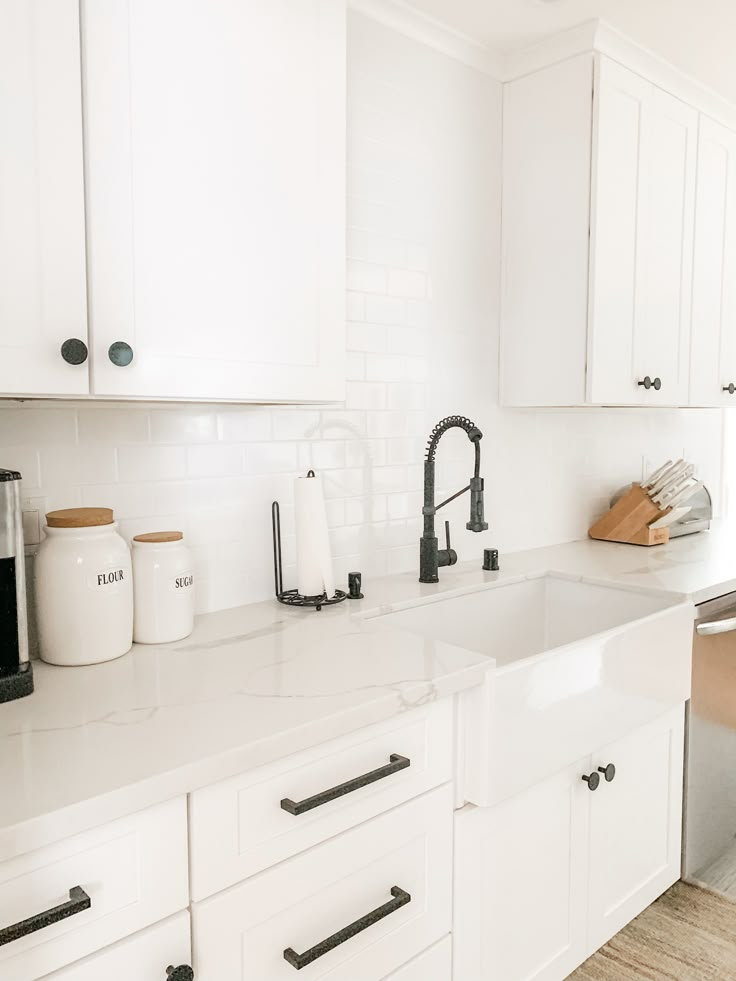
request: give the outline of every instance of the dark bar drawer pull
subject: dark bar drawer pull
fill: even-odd
[[[411,895],[396,885],[389,890],[394,898],[338,932],[301,954],[296,953],[292,948],[287,948],[283,953],[284,959],[296,969],[301,970],[319,958],[342,944],[399,909],[411,901]]]
[[[91,900],[88,894],[78,885],[69,890],[69,901],[5,928],[0,929],[0,946],[7,944],[91,908]]]
[[[396,754],[391,754],[389,758],[391,763],[301,801],[295,802],[287,798],[281,800],[280,805],[282,809],[293,815],[299,815],[376,782],[410,766],[410,759]]]

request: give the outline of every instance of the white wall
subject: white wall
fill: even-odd
[[[9,403],[0,406],[0,465],[23,471],[26,496],[42,499],[48,508],[88,505],[113,506],[125,535],[173,527],[184,530],[197,556],[199,610],[211,610],[266,598],[272,591],[270,504],[277,497],[283,505],[286,560],[293,563],[291,492],[294,475],[314,466],[326,479],[333,547],[341,579],[352,567],[363,571],[367,593],[372,575],[399,571],[417,574],[423,451],[432,424],[449,412],[469,415],[482,429],[489,532],[480,536],[465,532],[467,501],[447,507],[460,557],[480,559],[483,546],[494,544],[504,551],[580,538],[615,487],[640,476],[643,455],[657,463],[686,449],[716,491],[721,482],[721,415],[718,411],[500,410],[497,403],[501,87],[489,77],[353,13],[350,22],[348,396],[345,406],[306,408]],[[458,490],[471,474],[472,450],[458,430],[443,438],[438,457],[441,493]]]

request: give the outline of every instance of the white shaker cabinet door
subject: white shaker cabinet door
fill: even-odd
[[[589,914],[588,947],[591,952],[597,949],[673,884],[680,876],[684,734],[684,707],[680,706],[658,720],[596,753],[593,758],[592,768],[615,766],[615,778],[609,783],[602,774],[598,790],[590,796]]]
[[[0,394],[76,395],[88,393],[82,125],[78,0],[0,0],[0,287]],[[69,362],[62,357],[62,345],[69,340],[77,342],[64,348]]]
[[[688,402],[690,317],[697,128],[698,112],[622,66],[602,56],[596,56],[594,144],[591,229],[589,401],[606,404],[684,405]]]
[[[736,133],[701,115],[699,132],[693,287],[690,393],[690,404],[736,406]]]
[[[345,0],[82,0],[83,26],[90,310],[94,344],[93,392],[99,395],[249,401],[309,401],[342,399],[344,382],[345,89]]]
[[[582,761],[492,808],[467,807],[455,815],[455,873],[453,938],[454,950],[454,977],[462,981],[560,981],[585,959],[586,883],[588,852],[588,797],[592,796],[582,779],[588,761]]]

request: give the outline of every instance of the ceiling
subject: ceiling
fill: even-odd
[[[409,5],[490,47],[505,51],[521,48],[544,37],[597,17],[601,18],[736,103],[736,2],[732,0],[409,0]]]

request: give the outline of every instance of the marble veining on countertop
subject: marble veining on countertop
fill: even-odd
[[[493,662],[484,656],[396,631],[382,631],[378,638],[370,623],[349,616],[345,604],[318,613],[290,610],[271,601],[198,618],[193,636],[175,644],[147,647],[136,645],[128,655],[105,664],[72,668],[35,663],[36,692],[28,698],[0,706],[0,861],[35,843],[53,840],[273,760],[480,683]]]
[[[364,582],[365,599],[313,612],[288,609],[271,601],[200,617],[192,637],[174,644],[151,647],[138,646],[119,660],[91,667],[65,668],[36,663],[36,691],[30,698],[0,706],[0,861],[22,851],[173,797],[480,683],[495,663],[483,655],[404,632],[376,628],[366,617],[416,603],[551,572],[637,589],[644,588],[676,593],[698,603],[736,588],[736,536],[722,525],[709,532],[675,540],[665,546],[650,548],[583,541],[501,556],[500,572],[483,573],[479,561],[441,570],[440,584],[419,585],[415,572]]]

